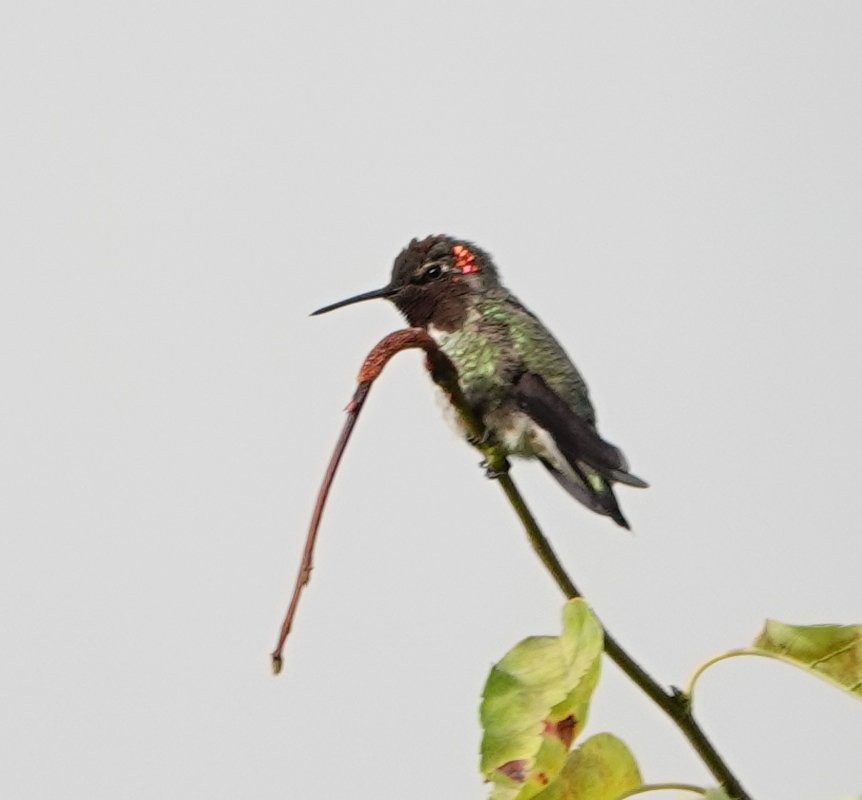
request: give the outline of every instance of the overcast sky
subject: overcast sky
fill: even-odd
[[[399,356],[372,392],[324,518],[316,568],[278,679],[267,663],[294,576],[313,499],[364,353],[402,321],[383,300],[309,319],[314,307],[384,284],[396,252],[413,236],[444,231],[473,240],[494,254],[507,285],[552,328],[589,381],[602,430],[653,488],[618,490],[633,536],[573,502],[536,464],[518,463],[513,473],[559,553],[605,623],[658,680],[679,685],[709,655],[750,642],[767,616],[795,623],[862,622],[860,498],[862,285],[862,6],[857,2],[302,2],[35,3],[7,9],[1,28],[0,343],[5,388],[0,395],[0,689],[0,796],[9,800],[151,798],[483,798],[487,792],[477,772],[478,698],[490,665],[521,637],[559,632],[561,597],[533,555],[501,492],[477,467],[478,456],[446,429],[417,353]],[[751,659],[724,662],[702,678],[695,712],[744,785],[760,799],[832,800],[862,793],[862,705],[784,664]],[[630,744],[648,781],[712,779],[670,722],[608,663],[587,732],[614,731]]]

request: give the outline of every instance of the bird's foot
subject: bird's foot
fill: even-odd
[[[466,435],[467,442],[474,447],[480,447],[490,442],[491,438],[491,434],[490,430],[486,428],[480,438],[468,432]]]
[[[508,473],[509,469],[509,464],[507,460],[503,460],[501,466],[497,468],[491,466],[488,460],[482,460],[479,464],[480,468],[485,469],[485,476],[489,479],[499,479]]]

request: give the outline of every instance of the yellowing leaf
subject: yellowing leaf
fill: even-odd
[[[849,626],[829,625],[794,626],[768,619],[762,632],[753,643],[754,649],[811,671],[826,679],[862,699],[862,625]]]
[[[532,637],[524,640],[509,651],[491,670],[483,692],[480,715],[484,732],[481,748],[481,772],[493,785],[492,800],[526,800],[545,788],[556,776],[562,767],[572,741],[583,727],[592,693],[597,683],[603,644],[601,627],[584,600],[577,599],[567,602],[563,608],[563,631],[560,637]]]
[[[732,800],[730,797],[722,787],[708,788],[703,796],[704,800]]]
[[[614,800],[622,794],[642,785],[642,779],[636,761],[628,748],[620,739],[609,733],[601,733],[589,738],[576,750],[570,754],[558,777],[543,791],[535,796],[535,800]]]

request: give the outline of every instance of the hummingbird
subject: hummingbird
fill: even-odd
[[[573,497],[592,511],[605,515],[624,528],[630,527],[621,511],[613,489],[614,482],[645,489],[649,484],[632,474],[622,451],[599,436],[587,384],[560,344],[536,316],[503,285],[491,256],[472,242],[446,235],[432,235],[420,240],[413,238],[395,259],[389,283],[379,289],[359,294],[313,311],[314,316],[369,299],[385,298],[393,302],[411,327],[424,328],[456,367],[464,397],[484,427],[488,437],[508,456],[538,459],[554,478]]]

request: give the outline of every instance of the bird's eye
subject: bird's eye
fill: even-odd
[[[423,281],[429,281],[437,279],[442,273],[442,267],[439,265],[433,265],[423,272]]]

